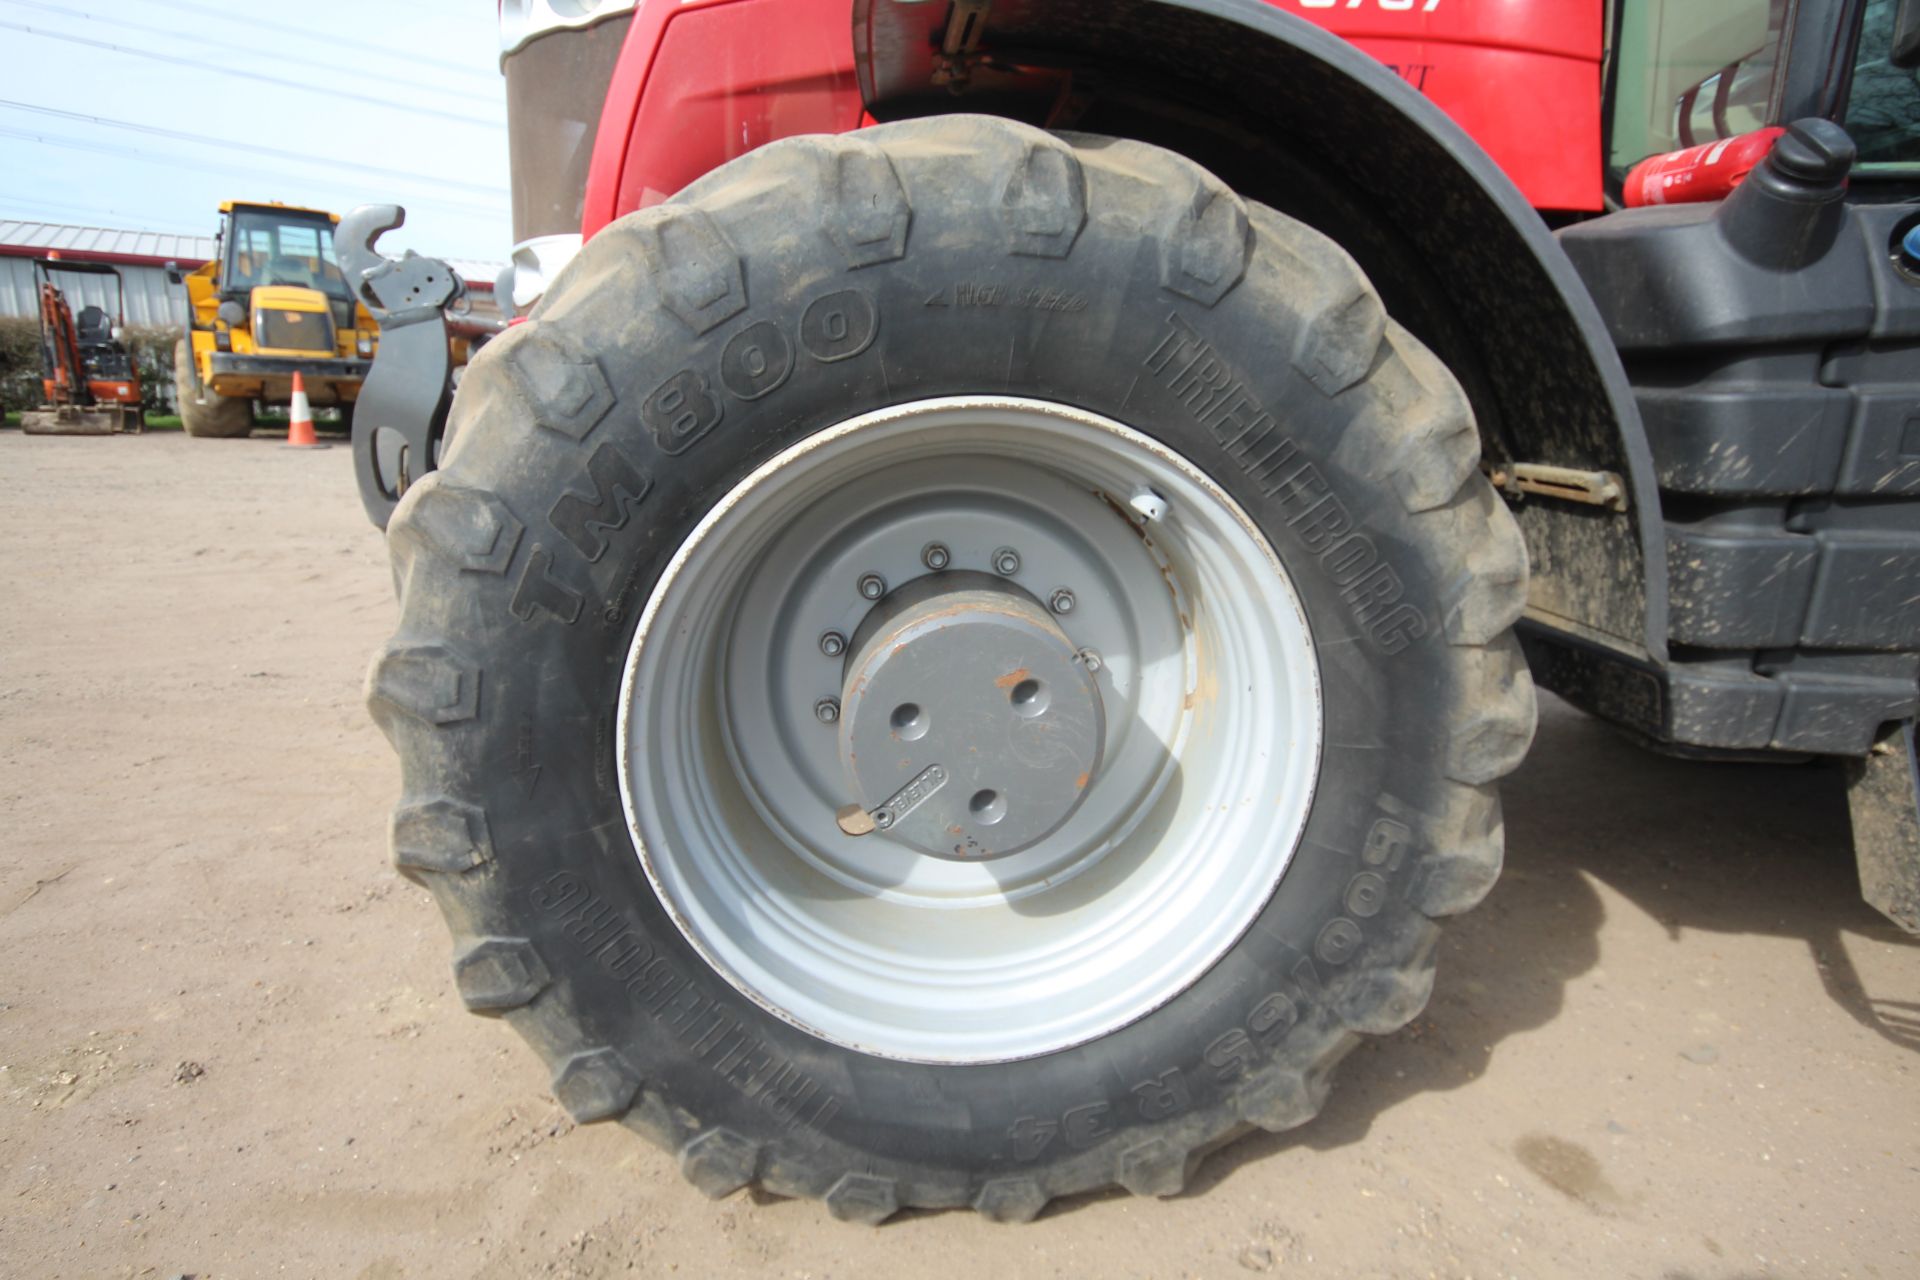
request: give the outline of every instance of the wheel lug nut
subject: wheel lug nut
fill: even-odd
[[[1064,615],[1072,612],[1076,603],[1074,595],[1068,590],[1063,588],[1055,591],[1049,599],[1050,607],[1054,613]]]
[[[1021,560],[1017,552],[1009,547],[1002,547],[995,551],[992,558],[992,565],[996,573],[1005,576],[1011,576],[1019,572]]]
[[[1103,660],[1096,650],[1088,647],[1079,651],[1079,656],[1084,666],[1090,674],[1097,673],[1103,668]]]
[[[818,643],[820,651],[824,656],[831,658],[839,657],[845,652],[846,640],[844,636],[836,631],[827,631],[821,635]]]
[[[871,815],[876,829],[885,830],[893,825],[894,817],[891,811],[886,809],[874,810]]]
[[[870,601],[879,600],[886,592],[886,582],[879,574],[869,573],[864,575],[859,579],[858,586],[859,594],[864,598]]]
[[[837,723],[840,715],[840,704],[837,698],[829,697],[818,700],[815,705],[814,712],[818,721],[824,724],[831,725]]]
[[[951,564],[951,554],[949,548],[939,542],[931,542],[922,550],[922,562],[931,572],[945,570]]]

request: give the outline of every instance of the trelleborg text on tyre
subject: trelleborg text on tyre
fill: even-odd
[[[1480,474],[1472,414],[1450,374],[1394,321],[1340,247],[1155,147],[957,115],[766,146],[593,238],[532,316],[475,360],[457,398],[444,466],[411,489],[389,530],[403,620],[369,673],[370,704],[405,765],[392,845],[399,868],[431,888],[453,931],[456,983],[470,1009],[503,1015],[550,1063],[554,1092],[580,1122],[619,1118],[673,1153],[696,1187],[822,1197],[841,1218],[878,1222],[903,1206],[972,1206],[996,1220],[1027,1220],[1052,1198],[1117,1183],[1143,1195],[1177,1192],[1198,1156],[1249,1126],[1284,1130],[1313,1116],[1355,1035],[1393,1032],[1426,1003],[1438,918],[1473,906],[1498,874],[1503,826],[1493,784],[1521,760],[1535,724],[1532,686],[1509,630],[1525,600],[1525,555],[1512,519]]]

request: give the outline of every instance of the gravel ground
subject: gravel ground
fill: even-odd
[[[447,936],[428,898],[389,871],[383,834],[398,767],[361,706],[363,665],[395,616],[382,547],[358,510],[347,451],[289,452],[272,440],[32,439],[0,431],[0,1275],[28,1277],[915,1276],[942,1268],[998,1277],[1362,1276],[1897,1277],[1920,1275],[1920,949],[1857,900],[1843,797],[1831,772],[1662,761],[1550,699],[1533,757],[1508,787],[1509,869],[1485,905],[1448,931],[1433,1004],[1410,1029],[1354,1053],[1322,1119],[1296,1136],[1254,1136],[1213,1157],[1188,1193],[1168,1202],[1099,1195],[1057,1205],[1028,1228],[997,1227],[967,1213],[907,1214],[877,1231],[834,1223],[817,1204],[745,1196],[709,1203],[683,1185],[670,1159],[612,1125],[576,1129],[551,1100],[542,1068],[504,1025],[466,1016],[450,985]]]

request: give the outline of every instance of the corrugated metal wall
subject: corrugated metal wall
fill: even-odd
[[[119,270],[125,287],[125,321],[128,325],[173,328],[182,327],[185,316],[185,288],[169,285],[163,266],[120,266]],[[33,262],[28,258],[0,256],[0,315],[31,317],[36,315]],[[62,272],[55,279],[76,315],[83,305],[99,305],[113,314],[113,278]]]
[[[208,260],[215,252],[215,238],[0,219],[0,244],[15,251],[0,257],[0,316],[34,317],[37,313],[31,260],[52,250],[77,261],[91,260],[97,255],[125,255],[177,262],[188,271]],[[168,285],[164,266],[119,265],[125,288],[125,322],[130,326],[176,328],[185,325],[185,288]],[[498,315],[491,291],[500,264],[462,260],[451,264],[469,284],[472,309],[483,316]],[[98,305],[111,312],[112,279],[63,273],[56,281],[76,313],[85,305]]]
[[[43,257],[50,251],[74,258],[95,258],[102,255],[149,260],[163,264],[170,259],[191,266],[208,260],[215,252],[213,237],[15,220],[0,220],[0,245],[31,250],[26,256]]]
[[[163,267],[118,266],[126,289],[125,315],[127,325],[175,328],[185,325],[185,286],[170,286]],[[32,260],[0,255],[0,316],[36,316]],[[55,280],[75,312],[87,304],[102,306],[112,314],[112,278],[63,272]],[[499,315],[490,289],[472,288],[469,295],[473,312],[489,317]]]

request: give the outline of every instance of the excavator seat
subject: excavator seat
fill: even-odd
[[[94,305],[87,305],[80,309],[75,321],[78,340],[82,345],[105,344],[112,342],[112,320],[102,307]]]

